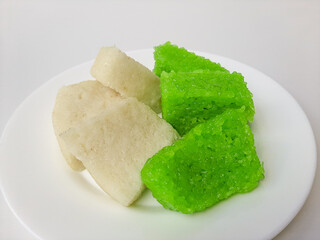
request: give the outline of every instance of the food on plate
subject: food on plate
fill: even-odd
[[[104,85],[114,89],[122,95],[128,97],[134,97],[152,108],[157,113],[161,113],[161,108],[160,79],[150,70],[115,47],[103,47],[98,54],[91,69],[91,75],[98,81]]]
[[[164,148],[148,160],[141,171],[142,180],[151,191],[153,195],[165,208],[182,212],[188,214],[206,209],[220,201],[225,199],[236,193],[244,193],[249,192],[255,188],[264,177],[264,169],[258,158],[254,144],[254,138],[242,109],[233,110],[225,110],[225,112],[203,123],[198,125],[189,132],[181,139],[177,141],[172,145]]]
[[[204,70],[196,70],[198,71],[184,73],[182,72],[163,72],[161,75],[162,114],[163,118],[171,124],[182,136],[198,124],[204,122],[230,108],[240,108],[245,105],[244,113],[249,121],[253,120],[255,111],[251,93],[248,89],[242,75],[235,72],[231,74],[227,72],[215,71],[215,72]]]
[[[140,172],[147,159],[151,157],[157,152],[164,147],[172,144],[179,136],[172,126],[162,119],[149,107],[134,98],[126,98],[118,101],[108,108],[97,115],[84,121],[68,130],[60,135],[66,145],[68,150],[76,157],[81,160],[88,171],[95,180],[99,186],[113,198],[123,205],[128,206],[136,200],[140,195],[144,187],[140,176]]]
[[[252,96],[242,75],[236,72],[231,73],[220,65],[168,42],[155,48],[154,56],[155,60],[154,73],[115,47],[102,47],[91,69],[91,73],[97,81],[86,81],[61,88],[58,93],[52,117],[54,129],[62,152],[71,168],[79,171],[86,168],[99,186],[114,199],[124,206],[129,206],[140,196],[146,185],[152,192],[153,196],[166,208],[188,214],[201,211],[237,193],[251,192],[264,177],[264,170],[255,150],[254,138],[247,121],[253,121],[255,111]],[[162,111],[162,119],[156,115]],[[184,136],[180,138],[179,133]]]
[[[63,155],[69,165],[73,170],[80,171],[84,169],[82,162],[72,155],[67,147],[61,139],[59,135],[63,132],[76,125],[82,121],[95,115],[114,104],[114,102],[122,98],[118,93],[111,89],[102,85],[96,81],[84,81],[82,82],[63,87],[58,91],[55,104],[52,115],[53,128]]]
[[[154,55],[155,63],[153,71],[156,75],[160,77],[162,72],[169,72],[173,71],[178,72],[190,72],[201,69],[204,69],[212,71],[218,71],[229,72],[219,64],[211,61],[210,60],[200,56],[198,56],[194,53],[188,51],[184,48],[179,48],[178,46],[174,45],[167,41],[165,44],[155,47]]]

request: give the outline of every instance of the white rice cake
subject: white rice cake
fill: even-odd
[[[58,92],[52,116],[53,127],[61,150],[64,157],[69,165],[73,170],[80,171],[85,168],[81,161],[80,161],[70,153],[64,143],[59,136],[63,132],[75,125],[78,124],[85,119],[90,118],[98,114],[102,111],[108,108],[116,101],[123,98],[113,90],[103,85],[96,81],[85,81],[75,84],[62,87]]]
[[[98,54],[94,63],[91,69],[91,75],[102,84],[115,90],[125,97],[134,97],[152,108],[157,113],[161,113],[161,102],[160,79],[150,70],[115,47],[103,47]]]
[[[169,123],[162,119],[153,111],[149,107],[133,98],[128,98],[114,104],[112,108],[106,110],[100,115],[87,120],[63,133],[61,137],[65,142],[68,148],[72,154],[82,161],[84,165],[100,187],[113,198],[123,205],[128,206],[136,200],[140,195],[144,188],[140,175],[140,172],[147,160],[164,147],[170,145],[179,138],[178,134]]]

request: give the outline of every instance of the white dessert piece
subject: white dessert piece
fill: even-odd
[[[160,79],[150,70],[115,47],[103,47],[98,54],[90,72],[93,77],[102,84],[115,90],[125,97],[134,97],[152,108],[157,113],[161,113],[161,100]]]
[[[128,206],[134,202],[140,195],[144,188],[140,175],[140,172],[147,160],[164,147],[170,145],[179,138],[178,134],[169,123],[162,119],[149,107],[133,98],[127,98],[117,102],[110,108],[108,108],[99,115],[84,121],[60,135],[64,141],[68,149],[76,158],[80,159],[99,186],[113,198],[123,205]]]
[[[52,116],[53,127],[61,150],[64,157],[69,165],[73,170],[80,171],[84,169],[82,162],[72,155],[61,139],[59,135],[68,129],[78,124],[85,119],[93,117],[111,106],[117,101],[122,98],[120,94],[96,81],[86,81],[63,87],[58,92]]]

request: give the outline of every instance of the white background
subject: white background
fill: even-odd
[[[317,150],[320,146],[320,1],[297,0],[265,1],[253,0],[213,1],[163,0],[159,1],[127,0],[110,1],[104,0],[58,0],[54,1],[38,0],[21,1],[13,0],[0,0],[0,135],[13,112],[29,94],[52,77],[73,66],[94,58],[101,46],[108,45],[116,45],[123,50],[133,50],[152,47],[169,40],[179,45],[190,49],[222,55],[248,64],[267,74],[289,91],[299,103],[310,120],[317,142]],[[320,239],[320,206],[319,171],[317,171],[315,181],[310,195],[301,211],[285,230],[276,237],[277,240],[297,239]],[[15,218],[0,195],[0,239],[35,239]]]

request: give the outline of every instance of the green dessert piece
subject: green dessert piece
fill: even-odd
[[[168,72],[174,71],[177,72],[191,72],[195,70],[202,69],[206,69],[212,71],[220,71],[229,72],[219,64],[211,61],[210,60],[200,56],[198,56],[194,53],[188,51],[184,48],[179,48],[178,46],[174,45],[167,41],[165,44],[155,47],[154,55],[155,63],[154,69],[154,73],[160,77],[163,71]]]
[[[242,75],[235,72],[233,74],[218,71],[212,72],[204,70],[198,70],[198,71],[186,73],[180,72],[179,73],[173,72],[163,72],[161,76],[162,117],[167,121],[178,131],[180,135],[183,135],[198,124],[203,122],[217,115],[230,108],[238,108],[245,107],[244,113],[248,121],[252,121],[255,113],[254,106],[251,93],[248,89]]]
[[[172,145],[164,148],[148,160],[141,171],[142,180],[151,191],[153,195],[165,208],[178,211],[187,214],[203,210],[237,193],[244,193],[249,192],[258,186],[260,180],[264,178],[264,169],[257,156],[254,144],[254,138],[242,109],[238,110],[231,109],[195,127],[181,139],[177,141]]]

